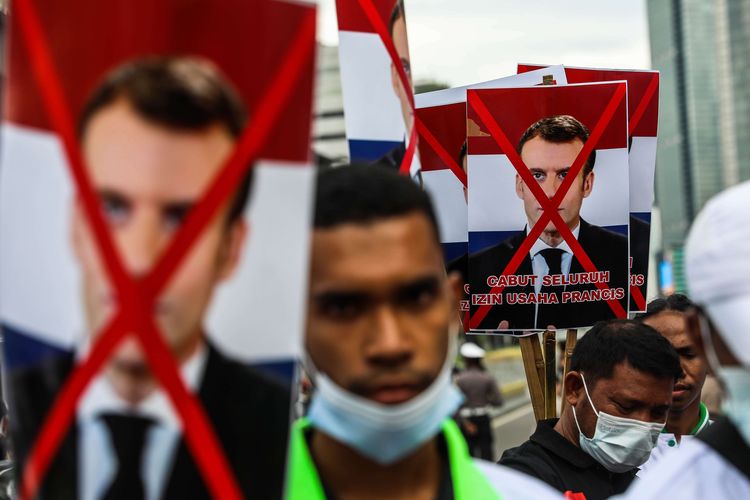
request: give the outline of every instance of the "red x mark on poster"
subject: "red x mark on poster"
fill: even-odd
[[[71,174],[109,278],[117,291],[119,309],[106,327],[99,332],[87,359],[76,367],[66,381],[29,454],[21,484],[22,498],[35,497],[51,462],[74,417],[78,400],[91,380],[102,368],[120,342],[128,335],[134,335],[141,344],[150,368],[165,390],[182,421],[186,442],[212,495],[218,498],[241,498],[241,493],[203,407],[198,400],[184,385],[171,352],[165,343],[151,313],[154,301],[220,207],[234,192],[236,187],[260,152],[301,76],[310,65],[314,52],[315,28],[315,10],[307,9],[284,58],[279,63],[277,72],[268,84],[248,126],[241,136],[233,153],[180,228],[164,254],[146,278],[141,280],[131,277],[123,266],[101,212],[100,204],[88,177],[77,143],[73,119],[39,18],[32,0],[17,0],[13,6],[19,32],[29,54],[33,72],[49,118],[63,144]]]
[[[446,151],[445,147],[440,142],[433,134],[415,112],[415,127],[421,139],[425,141],[445,164],[454,174],[461,183],[466,187],[467,185],[467,177],[462,167],[458,165],[457,159]]]
[[[628,127],[628,135],[631,140],[633,136],[650,137],[655,137],[657,133],[658,119],[658,102],[654,98],[658,95],[659,81],[659,73],[654,71],[638,71],[579,68],[565,67],[568,84],[581,83],[624,80],[628,82],[628,106],[629,110]],[[646,310],[646,301],[642,291],[646,287],[631,284],[630,292],[637,310],[642,311]],[[518,64],[518,73],[523,73],[547,67],[541,65]],[[631,232],[631,248],[633,244],[633,236]],[[635,257],[632,251],[630,257]],[[639,258],[648,258],[647,255]]]
[[[572,250],[574,255],[587,272],[594,273],[598,270],[557,211],[587,159],[596,146],[626,96],[626,83],[613,84],[614,90],[612,96],[604,109],[583,148],[579,153],[552,199],[547,196],[538,184],[503,130],[492,115],[481,98],[482,91],[469,90],[467,94],[468,104],[487,128],[492,138],[506,155],[525,184],[531,191],[539,204],[543,209],[543,213],[528,234],[503,271],[501,275],[512,275],[517,269],[543,231],[547,224],[551,221]],[[470,328],[477,328],[489,311],[491,306],[482,304],[470,319]],[[606,302],[617,317],[624,318],[627,312],[617,300],[611,299]],[[501,293],[505,286],[495,286],[490,293]],[[609,288],[603,283],[596,283],[597,288],[604,290]]]
[[[396,69],[401,83],[406,92],[412,116],[415,116],[415,104],[411,84],[398,54],[392,38],[380,14],[374,4],[372,0],[357,0],[368,21],[380,38],[389,55],[392,63]],[[417,127],[415,122],[411,128],[407,148],[399,170],[403,174],[408,175],[416,149],[417,141]]]

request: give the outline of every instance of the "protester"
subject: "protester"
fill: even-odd
[[[465,441],[451,417],[464,399],[450,380],[455,353],[460,283],[457,275],[446,276],[435,215],[427,194],[407,178],[384,166],[361,167],[342,167],[324,172],[319,176],[313,237],[306,342],[309,372],[316,388],[307,418],[299,420],[294,427],[286,498],[299,499],[347,498],[428,499],[555,498],[556,494],[545,485],[515,471],[470,458]]]
[[[750,498],[750,335],[746,329],[750,317],[750,227],[747,223],[747,214],[750,209],[750,182],[745,182],[718,195],[710,201],[696,219],[688,237],[685,254],[687,284],[693,301],[698,305],[687,313],[688,330],[697,349],[724,386],[725,392],[724,410],[727,418],[722,418],[681,447],[679,453],[673,453],[664,458],[628,491],[627,499],[694,499],[731,500]]]
[[[585,495],[586,500],[603,499],[625,491],[634,478],[639,466],[647,460],[666,421],[674,383],[681,375],[679,359],[668,341],[650,327],[634,320],[610,320],[597,323],[577,344],[572,356],[570,369],[564,380],[564,393],[568,406],[560,418],[540,421],[534,434],[523,444],[504,453],[499,463],[537,477],[562,492]]]
[[[466,369],[456,377],[455,382],[464,395],[465,402],[459,413],[463,430],[471,455],[486,460],[494,460],[493,441],[493,433],[491,425],[491,418],[498,407],[502,406],[503,401],[496,379],[486,371],[482,361],[485,356],[485,350],[471,342],[466,342],[460,347],[460,352],[465,364]]]
[[[702,401],[702,389],[707,375],[707,363],[698,354],[694,343],[687,331],[685,314],[694,304],[683,294],[675,294],[665,298],[656,299],[647,305],[647,312],[638,318],[656,330],[668,340],[678,354],[683,375],[675,384],[672,396],[672,401],[666,426],[662,432],[648,462],[640,468],[639,477],[643,476],[646,470],[650,468],[667,453],[678,448],[684,438],[689,438],[697,434],[709,425],[709,411]]]

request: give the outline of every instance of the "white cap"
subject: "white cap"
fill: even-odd
[[[462,357],[466,358],[470,358],[479,359],[485,357],[485,350],[475,344],[470,342],[466,342],[460,346],[460,353]]]
[[[705,309],[724,340],[735,356],[746,366],[750,366],[750,272],[750,182],[744,182],[717,195],[709,201],[694,222],[687,240],[685,252],[685,264],[687,283],[693,301]]]

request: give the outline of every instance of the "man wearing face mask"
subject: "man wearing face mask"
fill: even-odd
[[[588,500],[604,499],[625,491],[634,478],[639,466],[647,461],[666,420],[672,397],[673,384],[682,375],[678,356],[667,340],[650,327],[632,320],[611,320],[598,323],[577,343],[571,361],[571,368],[564,380],[564,393],[568,406],[559,419],[540,421],[535,432],[526,443],[505,452],[499,463],[537,477],[560,491],[583,495]]]
[[[406,499],[488,499],[553,498],[558,495],[546,485],[518,472],[470,457],[463,436],[451,418],[464,399],[451,381],[458,326],[458,296],[461,285],[457,275],[446,276],[434,212],[427,194],[406,177],[382,166],[336,168],[322,173],[318,179],[312,253],[306,341],[309,372],[316,388],[307,417],[297,422],[293,429],[286,498],[309,500],[359,498]]]
[[[750,209],[750,182],[745,182],[720,194],[708,203],[695,220],[687,241],[685,254],[686,276],[692,299],[698,306],[687,312],[688,330],[699,352],[705,357],[712,372],[717,376],[725,391],[723,409],[727,418],[717,419],[714,424],[680,447],[680,451],[664,458],[628,491],[627,498],[640,499],[750,499],[750,334],[747,329],[750,311],[750,227],[747,223],[747,214]]]

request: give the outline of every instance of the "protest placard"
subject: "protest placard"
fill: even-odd
[[[624,80],[628,82],[629,148],[630,182],[630,239],[629,243],[631,263],[631,295],[630,312],[645,312],[648,278],[651,216],[654,194],[654,176],[656,161],[659,95],[659,71],[582,68],[566,67],[565,70],[569,83],[579,83]],[[519,64],[518,72],[536,71],[544,67],[539,65]]]
[[[468,91],[467,118],[479,126],[468,138],[469,240],[469,281],[471,293],[471,330],[478,332],[517,330],[542,330],[551,325],[560,328],[587,327],[599,320],[626,316],[628,296],[628,184],[626,82]]]
[[[415,123],[419,137],[419,149],[424,187],[430,193],[436,210],[448,272],[457,271],[463,276],[464,283],[468,284],[467,254],[468,244],[468,217],[466,179],[467,130],[466,111],[466,91],[470,88],[498,88],[541,85],[551,83],[566,84],[563,66],[557,66],[475,84],[416,95],[416,108]],[[466,296],[461,305],[462,315],[468,313],[468,287],[465,285]],[[468,321],[463,324],[468,329]]]
[[[420,170],[419,163],[416,153],[416,131],[413,126],[414,102],[405,8],[403,0],[337,0],[336,4],[339,32],[339,54],[346,133],[351,161],[357,163],[379,162],[393,167],[418,179]]]
[[[291,363],[300,354],[313,170],[308,164],[316,9],[309,3],[272,0],[168,1],[17,0],[11,17],[0,186],[0,317],[3,329],[13,438],[24,498],[97,498],[114,491],[124,497],[205,498],[279,497],[282,488],[290,405]]]

